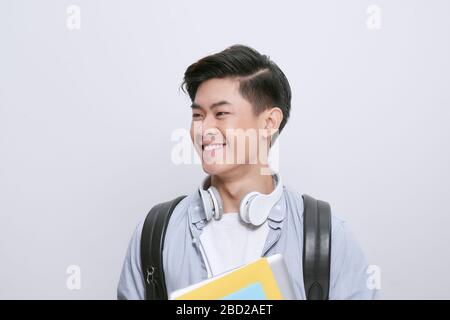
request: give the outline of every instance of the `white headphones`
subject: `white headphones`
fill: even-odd
[[[274,174],[273,176],[276,186],[274,190],[269,194],[264,194],[255,191],[251,192],[244,196],[240,203],[239,213],[242,220],[257,227],[265,222],[272,208],[281,197],[283,190],[280,176],[278,174]],[[210,221],[213,217],[217,220],[221,219],[223,212],[223,204],[219,192],[215,187],[210,185],[211,179],[209,175],[198,189],[203,205],[207,221]],[[204,187],[208,187],[207,191]]]

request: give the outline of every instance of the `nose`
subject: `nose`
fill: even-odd
[[[208,144],[220,141],[222,140],[221,138],[222,136],[220,131],[216,128],[210,128],[208,129],[203,131],[202,138],[202,143],[204,144]]]
[[[213,136],[221,135],[221,133],[217,126],[216,118],[212,115],[206,115],[200,125],[200,132],[203,141],[209,141],[215,139],[215,137]]]
[[[221,139],[222,137],[221,131],[217,128],[217,124],[214,117],[210,117],[206,116],[202,121],[193,121],[193,138],[195,139],[196,143],[200,145],[204,144],[208,144],[219,140],[219,136]]]
[[[217,125],[215,117],[211,114],[207,114],[204,118],[202,122],[202,132],[214,132],[216,129],[217,131]]]

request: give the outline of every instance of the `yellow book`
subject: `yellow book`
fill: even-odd
[[[170,295],[170,299],[183,300],[267,300],[294,299],[294,295],[292,285],[287,270],[286,266],[281,255],[277,254],[268,258],[264,257],[246,265],[208,279],[180,290],[175,291]]]

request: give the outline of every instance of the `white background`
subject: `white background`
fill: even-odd
[[[179,90],[185,67],[204,56],[220,51],[233,44],[246,44],[271,57],[287,75],[293,91],[292,115],[280,138],[280,170],[286,184],[298,191],[328,201],[338,215],[348,221],[370,263],[381,266],[383,298],[450,298],[449,224],[450,220],[450,109],[450,2],[446,1],[200,1],[36,1],[0,0],[0,298],[115,299],[118,279],[128,242],[135,227],[153,205],[179,195],[193,193],[204,175],[199,165],[176,165],[171,162],[172,132],[179,128],[188,128],[190,120],[189,98]],[[67,7],[73,4],[81,8],[81,30],[71,30],[66,27]],[[81,269],[81,290],[69,290],[66,285],[68,265],[78,265]],[[366,25],[368,5],[381,7],[381,30],[370,30]]]

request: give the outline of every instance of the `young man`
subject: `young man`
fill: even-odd
[[[275,134],[282,131],[289,117],[291,98],[290,86],[283,72],[269,58],[246,46],[235,45],[221,52],[206,57],[189,66],[185,73],[183,83],[192,101],[192,116],[191,137],[197,151],[201,157],[203,169],[208,175],[199,189],[181,201],[172,213],[166,232],[163,253],[163,266],[168,294],[172,292],[247,263],[260,257],[281,253],[287,265],[297,299],[305,299],[302,265],[303,225],[303,200],[301,194],[283,185],[279,175],[271,174],[267,164],[267,153],[275,138]],[[357,244],[344,221],[332,215],[331,258],[329,299],[373,299],[377,292],[368,288],[367,264],[363,253]],[[145,299],[145,289],[140,256],[140,242],[143,220],[136,228],[128,248],[117,291],[118,299]],[[265,209],[251,211],[248,206],[254,195],[258,191],[264,199],[260,204]],[[220,206],[220,211],[211,209]],[[242,136],[241,143],[236,143]]]

